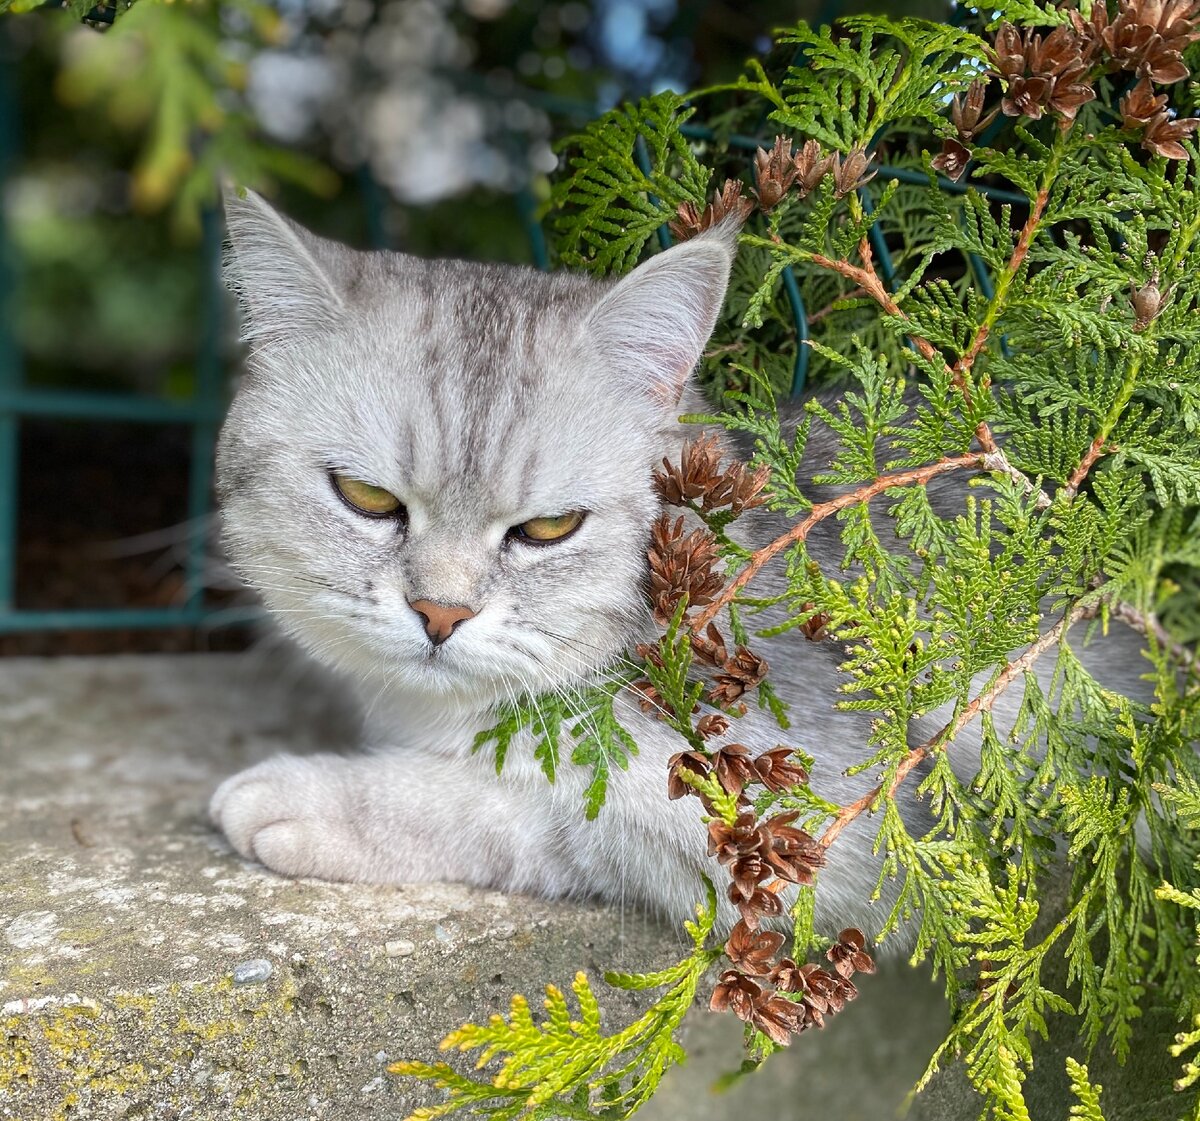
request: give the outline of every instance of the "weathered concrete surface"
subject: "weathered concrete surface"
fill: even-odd
[[[235,857],[202,817],[207,796],[220,778],[275,751],[328,745],[348,735],[346,718],[330,711],[329,694],[253,656],[0,661],[0,1117],[22,1121],[227,1119],[400,1118],[439,1093],[386,1074],[385,1063],[400,1057],[433,1059],[438,1039],[457,1025],[504,1010],[513,991],[536,995],[544,981],[566,984],[577,969],[654,968],[673,960],[682,943],[678,932],[599,907],[549,903],[449,885],[380,888],[284,880]],[[862,981],[863,996],[821,1033],[810,1033],[763,1071],[718,1098],[708,1087],[738,1062],[739,1025],[728,1017],[697,1016],[688,1044],[691,1057],[641,1115],[651,1121],[767,1116],[804,1121],[851,1121],[891,1117],[946,1027],[939,991],[899,964]],[[956,1121],[978,1111],[950,1080],[915,1115]],[[602,988],[602,1004],[615,1027],[634,1012],[632,997]],[[1066,1117],[1060,1087],[1044,1117]]]
[[[0,664],[0,1116],[40,1121],[63,1118],[304,1117],[398,1117],[433,1094],[384,1074],[385,1059],[433,1056],[436,1039],[459,1023],[504,1007],[510,993],[615,963],[664,962],[678,938],[642,922],[621,925],[599,907],[560,906],[443,884],[395,889],[287,881],[236,859],[203,819],[205,798],[219,778],[273,751],[322,738],[309,713],[288,711],[303,692],[263,675],[245,658],[209,657]],[[627,1016],[632,1006],[619,998],[608,1002],[613,1016]],[[247,973],[261,979],[238,985],[234,977]],[[259,958],[266,966],[237,968]]]
[[[346,733],[344,718],[328,718],[323,694],[249,656],[0,661],[0,1116],[35,1121],[75,1118],[398,1118],[438,1094],[384,1073],[385,1062],[400,1057],[434,1058],[436,1042],[454,1026],[504,1009],[514,990],[534,994],[547,979],[565,984],[580,967],[597,976],[606,967],[647,968],[667,963],[682,945],[678,932],[598,907],[547,903],[447,885],[383,888],[287,881],[234,857],[202,817],[205,799],[219,778],[274,751],[322,745]],[[713,1098],[707,1086],[738,1062],[737,1024],[706,1016],[692,1040],[692,1060],[647,1112],[651,1117],[725,1117],[732,1110],[809,1099],[813,1116],[878,1116],[894,1107],[919,1067],[920,1051],[885,1035],[882,1047],[853,1038],[875,1015],[864,998],[801,1054],[782,1056],[769,1076],[746,1080],[733,1094]],[[845,1046],[874,1067],[884,1085],[848,1085],[836,1055]],[[630,996],[604,990],[604,1008],[617,1024],[634,1011]],[[907,1067],[892,1060],[907,1048]]]

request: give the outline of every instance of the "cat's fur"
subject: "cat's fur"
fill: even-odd
[[[211,815],[238,851],[286,875],[378,882],[453,880],[551,896],[591,894],[679,917],[691,914],[707,859],[698,801],[666,798],[667,759],[683,745],[666,726],[623,697],[618,712],[641,748],[626,772],[615,772],[599,821],[585,821],[582,788],[589,774],[564,762],[550,786],[527,744],[513,744],[499,777],[490,752],[471,753],[475,733],[492,725],[495,703],[522,694],[542,694],[585,678],[654,632],[645,596],[648,532],[660,509],[650,473],[696,432],[677,423],[689,380],[721,307],[737,234],[728,226],[665,251],[616,283],[517,268],[355,252],[315,237],[249,195],[228,200],[232,277],[246,310],[250,363],[220,437],[218,477],[229,556],[291,634],[361,693],[370,743],[356,754],[274,757],[226,781],[212,798]],[[867,752],[868,716],[836,711],[842,652],[834,643],[809,643],[795,632],[756,644],[795,720],[788,736],[753,706],[728,736],[761,751],[788,737],[817,756],[814,788],[840,804],[861,796],[876,779],[840,773]],[[817,895],[817,925],[828,933],[850,923],[875,933],[887,910],[867,905],[878,875],[871,824],[864,817],[832,845]],[[389,489],[409,507],[409,527],[357,516],[333,491],[332,469]],[[578,533],[542,548],[505,540],[505,531],[525,519],[588,510]],[[466,605],[478,613],[435,648],[406,599]],[[841,555],[832,521],[809,539],[815,556],[832,570]],[[946,719],[940,712],[913,722],[912,743],[928,739]],[[1140,670],[1126,643],[1118,654],[1126,680]],[[917,801],[905,798],[906,813],[923,814]]]

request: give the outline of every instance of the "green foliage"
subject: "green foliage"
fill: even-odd
[[[710,174],[698,161],[679,128],[692,114],[680,96],[668,90],[631,106],[622,105],[603,115],[569,142],[567,164],[575,173],[559,180],[553,189],[551,201],[556,209],[555,226],[559,255],[566,264],[584,267],[598,273],[623,272],[633,267],[656,230],[675,215],[678,206],[686,201],[703,205]]]
[[[146,0],[133,5],[116,5],[117,18],[110,30],[80,39],[57,80],[57,95],[71,107],[102,109],[122,128],[143,138],[132,179],[133,202],[143,211],[153,211],[173,202],[178,223],[194,230],[201,207],[215,202],[222,175],[240,183],[261,186],[281,181],[297,183],[321,195],[332,194],[339,178],[319,161],[264,141],[246,105],[244,48],[271,43],[283,27],[277,10],[257,0],[204,0],[175,4]],[[232,22],[243,29],[235,43],[227,29]],[[75,19],[93,6],[71,4]]]
[[[1200,827],[1200,782],[1190,775],[1178,775],[1175,785],[1156,784],[1154,790],[1175,812],[1182,827],[1194,834]],[[1190,1028],[1176,1035],[1169,1052],[1176,1057],[1185,1057],[1182,1072],[1175,1084],[1175,1090],[1190,1090],[1200,1079],[1200,1057],[1195,1050],[1200,1044],[1200,1003],[1194,999],[1191,1008]],[[1190,912],[1200,912],[1200,887],[1193,886],[1185,891],[1165,881],[1155,892],[1157,898],[1168,901]],[[1195,1100],[1188,1116],[1193,1119],[1200,1117],[1200,1095]],[[1200,916],[1195,916],[1196,945],[1200,947]],[[1200,966],[1200,955],[1193,958],[1193,966]],[[1200,868],[1200,858],[1193,867]]]
[[[812,503],[797,482],[806,442],[809,422],[805,417],[792,433],[787,431],[780,418],[772,371],[734,362],[733,367],[744,381],[745,389],[727,389],[721,397],[727,409],[719,414],[690,415],[682,419],[690,423],[719,424],[731,432],[740,432],[753,440],[752,464],[766,464],[771,470],[770,488],[774,505],[792,516],[811,509]]]
[[[877,143],[883,130],[921,123],[937,135],[948,135],[949,125],[945,116],[946,97],[970,84],[987,64],[985,44],[977,35],[950,25],[916,20],[895,21],[878,16],[856,16],[840,21],[839,28],[848,33],[834,37],[830,26],[814,30],[803,25],[780,33],[778,42],[798,48],[797,62],[790,66],[778,92],[751,85],[775,106],[769,118],[781,127],[818,140],[838,151],[864,148]]]
[[[0,14],[12,13],[19,14],[32,11],[43,5],[44,0],[0,0]],[[82,20],[89,14],[95,5],[86,0],[67,0],[64,7],[74,20]],[[133,0],[122,0],[110,6],[115,17],[120,17],[133,7]]]
[[[494,744],[496,774],[500,774],[514,739],[531,741],[533,754],[549,782],[555,782],[561,764],[564,747],[569,746],[571,764],[591,768],[591,779],[584,791],[586,817],[591,820],[596,818],[604,801],[613,767],[627,769],[630,756],[637,754],[637,744],[616,718],[613,699],[630,680],[628,676],[616,675],[604,683],[542,698],[521,698],[499,708],[496,725],[476,735],[473,751]],[[569,734],[570,744],[563,743]]]
[[[871,793],[849,808],[826,800],[819,732],[794,721],[812,758],[812,786],[760,796],[755,810],[793,809],[832,845],[844,829],[871,830],[883,865],[874,894],[885,903],[880,939],[906,931],[918,961],[943,974],[955,1021],[920,1086],[945,1062],[961,1059],[986,1117],[1028,1118],[1023,1085],[1052,1026],[1066,1022],[1084,1047],[1128,1054],[1151,996],[1164,994],[1192,1017],[1200,1014],[1197,944],[1182,916],[1199,908],[1200,688],[1188,642],[1200,635],[1200,363],[1195,312],[1200,302],[1200,152],[1175,161],[1148,154],[1122,125],[1114,83],[1095,74],[1097,97],[1073,124],[1056,116],[1000,122],[974,144],[961,194],[938,191],[930,150],[952,133],[948,100],[987,67],[984,41],[967,29],[867,17],[844,21],[837,34],[802,26],[779,35],[795,57],[783,71],[752,62],[739,82],[702,91],[700,105],[722,127],[694,146],[678,130],[686,108],[674,95],[623,110],[586,134],[555,193],[565,253],[596,268],[628,268],[675,207],[739,168],[723,137],[766,120],[799,146],[811,139],[843,160],[887,135],[889,162],[931,183],[824,181],[750,218],[704,374],[722,393],[712,415],[688,418],[732,430],[770,474],[768,505],[784,526],[767,550],[787,579],[767,594],[750,580],[734,599],[728,625],[739,643],[820,624],[843,650],[841,708],[865,714],[870,731],[846,771],[871,776]],[[671,725],[695,752],[705,750],[688,717],[705,692],[680,609],[645,671]],[[799,410],[780,406],[797,340],[780,285],[791,268],[812,313],[812,377],[841,394],[819,393]],[[1121,667],[1131,695],[1118,694],[1090,650],[1104,631],[1130,624],[1145,636],[1139,663]],[[993,14],[1047,30],[1065,20],[1065,7],[1002,0],[971,17],[977,27]],[[704,517],[732,573],[762,560],[723,515]],[[1099,1121],[1102,1099],[1081,1062],[1069,1061],[1073,1117]],[[1200,1020],[1190,1020],[1174,1046],[1186,1063],[1179,1089],[1200,1081]],[[792,910],[797,957],[816,948],[812,905],[821,881]],[[710,774],[679,777],[705,793],[712,816],[731,821],[738,808]],[[933,827],[915,833],[898,806],[913,796],[926,800]],[[649,174],[637,165],[637,136],[654,136]],[[746,1071],[771,1050],[750,1030]],[[942,489],[944,475],[970,473],[972,488]],[[770,625],[754,635],[755,613],[771,609]],[[682,175],[674,196],[662,179]]]
[[[683,621],[686,605],[686,599],[680,603],[659,644],[657,652],[658,660],[648,660],[646,666],[647,676],[661,698],[664,719],[695,746],[701,745],[699,739],[692,729],[689,717],[705,691],[703,682],[692,679],[691,672],[693,659],[691,642]]]
[[[1100,1097],[1103,1087],[1093,1085],[1090,1081],[1087,1067],[1068,1056],[1066,1063],[1066,1070],[1070,1080],[1071,1092],[1077,1101],[1070,1106],[1070,1117],[1082,1121],[1104,1121],[1100,1103]]]
[[[625,990],[667,989],[636,1021],[610,1036],[602,1032],[600,1007],[586,975],[577,973],[572,986],[578,1009],[575,1016],[565,995],[555,985],[546,986],[545,1019],[536,1022],[526,997],[515,995],[507,1018],[497,1014],[484,1026],[469,1024],[446,1036],[441,1048],[479,1052],[476,1070],[498,1059],[498,1066],[490,1081],[476,1081],[461,1075],[445,1063],[399,1062],[389,1065],[390,1072],[432,1082],[449,1093],[444,1102],[412,1112],[407,1121],[426,1121],[465,1109],[496,1121],[543,1118],[623,1118],[631,1115],[651,1096],[669,1067],[684,1060],[684,1052],[676,1038],[683,1017],[694,1002],[697,985],[722,950],[708,946],[716,914],[716,892],[706,880],[707,900],[697,908],[697,921],[685,924],[693,948],[689,955],[669,968],[648,974],[608,973],[607,984]]]
[[[1067,22],[1068,18],[1068,11],[1050,0],[1040,4],[1032,0],[1005,0],[1001,3],[989,3],[984,6],[984,11],[989,14],[985,24],[990,30],[998,27],[1004,20],[1018,25],[1051,26]],[[1086,17],[1090,15],[1091,5],[1097,0],[1082,0],[1077,9]]]

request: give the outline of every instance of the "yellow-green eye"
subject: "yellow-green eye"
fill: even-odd
[[[584,511],[576,511],[553,517],[535,518],[520,524],[510,532],[519,539],[535,543],[547,543],[563,539],[576,530],[583,521]]]
[[[349,505],[362,514],[373,517],[385,517],[393,515],[403,508],[399,498],[382,488],[347,476],[333,474],[333,481],[338,493]]]

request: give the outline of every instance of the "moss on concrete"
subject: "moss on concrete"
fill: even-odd
[[[308,993],[309,1012],[300,1006],[301,989],[294,977],[286,973],[277,984],[237,987],[226,976],[209,983],[170,985],[151,993],[112,992],[100,1000],[81,998],[79,1004],[53,999],[37,1009],[4,1017],[0,1056],[0,1109],[21,1121],[72,1121],[75,1117],[119,1117],[152,1090],[153,1101],[176,1111],[211,1109],[215,1079],[220,1081],[220,1098],[240,1109],[259,1102],[281,1088],[300,1089],[313,1065],[339,1038],[339,1030],[329,1031],[329,1002],[323,1004]],[[351,1025],[346,1023],[344,1040],[355,1038]]]

